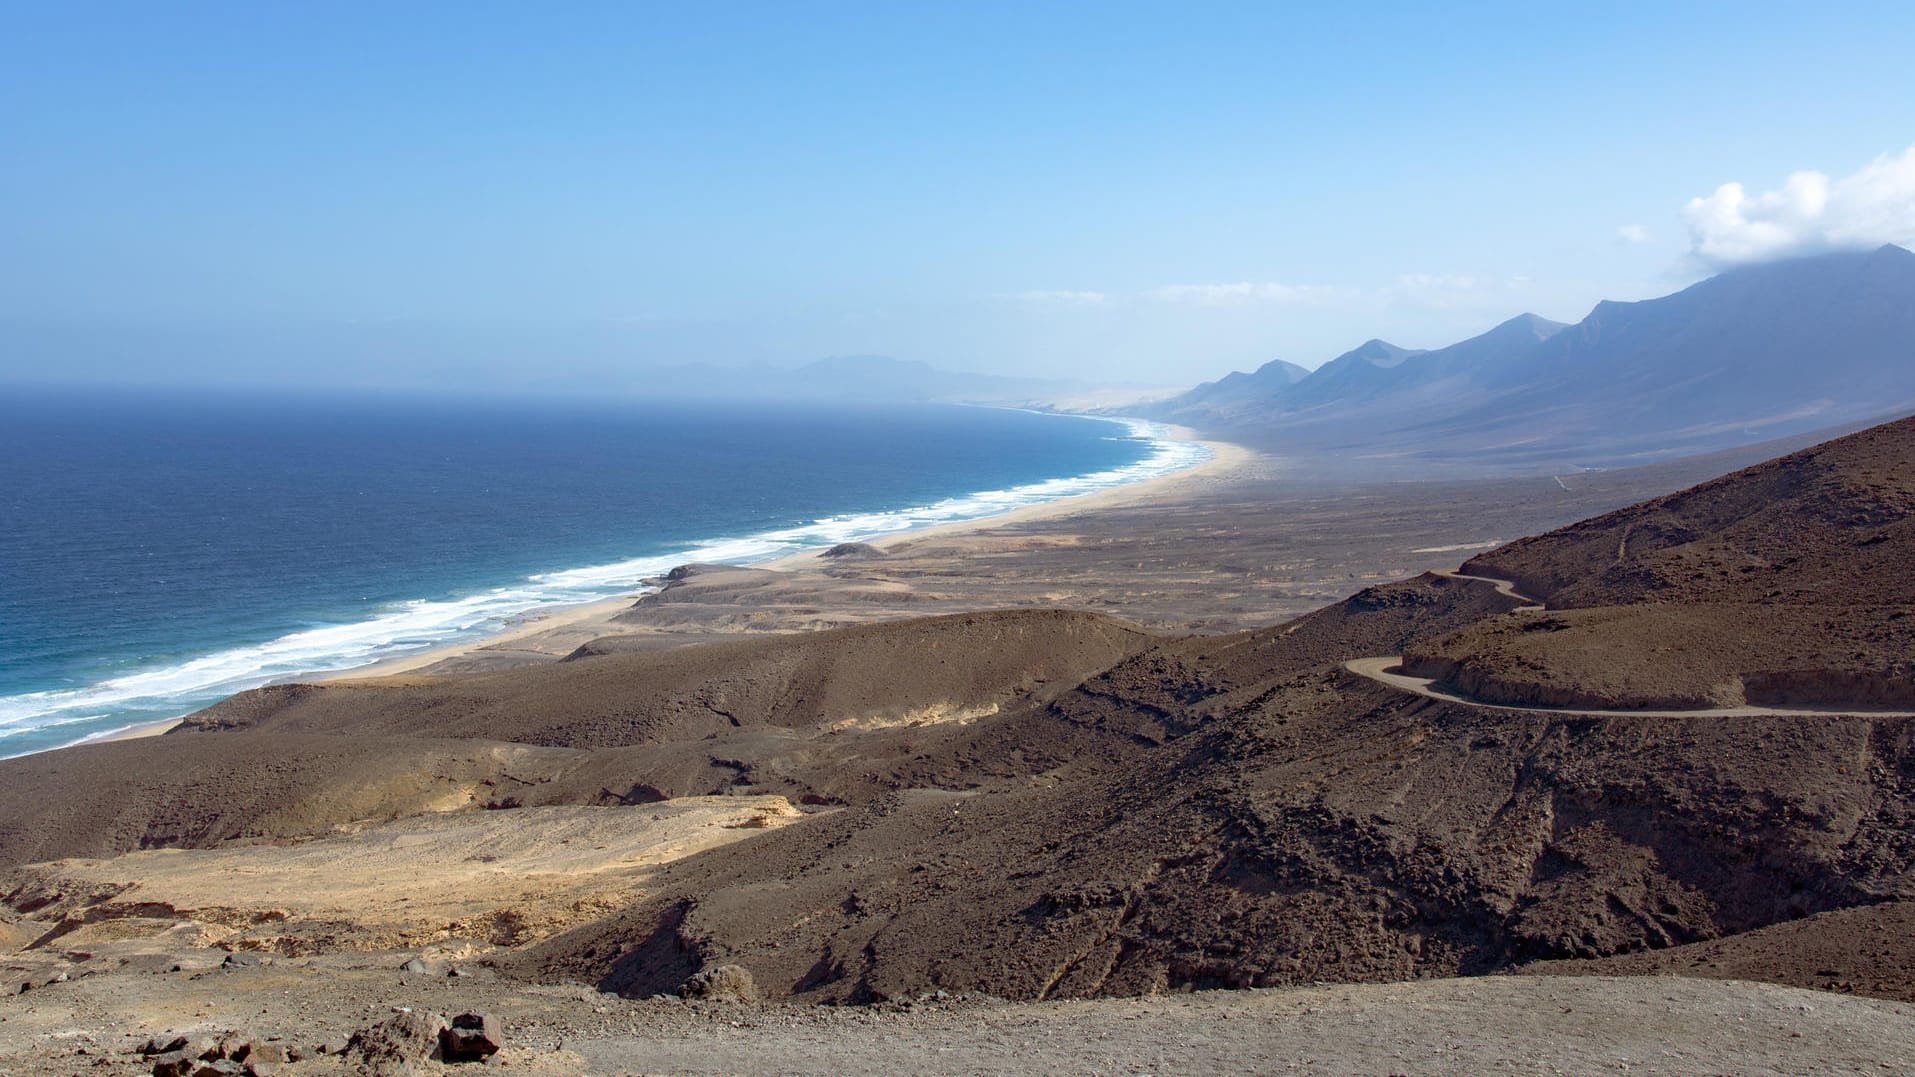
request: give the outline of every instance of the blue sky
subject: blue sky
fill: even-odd
[[[1335,11],[1271,4],[150,5],[5,3],[0,15],[0,379],[487,384],[628,382],[648,364],[792,362],[829,354],[889,354],[967,369],[1183,385],[1279,357],[1313,366],[1372,335],[1414,347],[1445,344],[1524,310],[1573,321],[1598,299],[1660,295],[1727,263],[1831,243],[1915,241],[1915,80],[1915,9],[1907,5],[1383,5]],[[1822,197],[1788,177],[1808,169],[1827,175]]]

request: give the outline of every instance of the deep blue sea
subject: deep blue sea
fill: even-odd
[[[922,525],[968,519],[1191,467],[1206,454],[1149,424],[953,406],[860,407],[530,402],[332,396],[175,394],[0,388],[0,757],[36,751],[191,711],[246,687],[375,661],[490,632],[533,609],[630,593],[645,579],[686,561],[751,562]]]

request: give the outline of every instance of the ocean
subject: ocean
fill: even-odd
[[[0,388],[0,757],[35,752],[190,712],[247,687],[357,666],[492,632],[532,610],[626,594],[680,563],[748,563],[914,527],[970,519],[1184,469],[1207,454],[1150,423],[955,406],[857,406],[549,401],[94,391]]]

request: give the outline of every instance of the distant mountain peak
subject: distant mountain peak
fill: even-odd
[[[1309,375],[1309,369],[1285,360],[1277,359],[1269,361],[1256,369],[1255,376],[1260,380],[1273,380],[1294,383],[1301,380]]]
[[[1351,360],[1358,360],[1380,368],[1391,368],[1411,357],[1422,353],[1421,349],[1406,349],[1377,338],[1373,338],[1331,361],[1335,363]]]
[[[1370,459],[1478,459],[1509,467],[1521,460],[1561,466],[1661,459],[1915,410],[1915,251],[1893,244],[1735,267],[1669,295],[1627,302],[1602,301],[1572,327],[1525,312],[1467,340],[1428,352],[1413,352],[1374,338],[1329,362],[1296,383],[1230,380],[1227,391],[1189,394],[1165,402],[1155,413],[1198,428],[1233,431],[1290,451],[1364,452]]]
[[[1525,333],[1534,335],[1536,339],[1546,339],[1567,327],[1566,323],[1558,322],[1527,312],[1509,319],[1493,328],[1485,335]]]

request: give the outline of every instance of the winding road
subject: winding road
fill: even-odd
[[[1535,612],[1544,610],[1546,606],[1542,601],[1518,591],[1514,582],[1498,578],[1476,575],[1465,574],[1459,571],[1437,569],[1431,570],[1431,574],[1455,580],[1487,583],[1492,585],[1498,594],[1525,604],[1517,607],[1513,612]]]
[[[1595,709],[1541,705],[1516,705],[1485,702],[1443,686],[1433,679],[1410,676],[1401,669],[1401,654],[1354,659],[1344,663],[1345,670],[1402,692],[1442,701],[1493,710],[1593,717],[1712,718],[1803,716],[1852,716],[1915,718],[1915,711],[1860,708],[1739,706],[1695,709]],[[1513,581],[1443,570],[1432,570],[1434,574],[1452,579],[1491,584],[1499,594],[1524,604],[1511,612],[1540,612],[1546,608],[1541,601],[1517,591]]]

